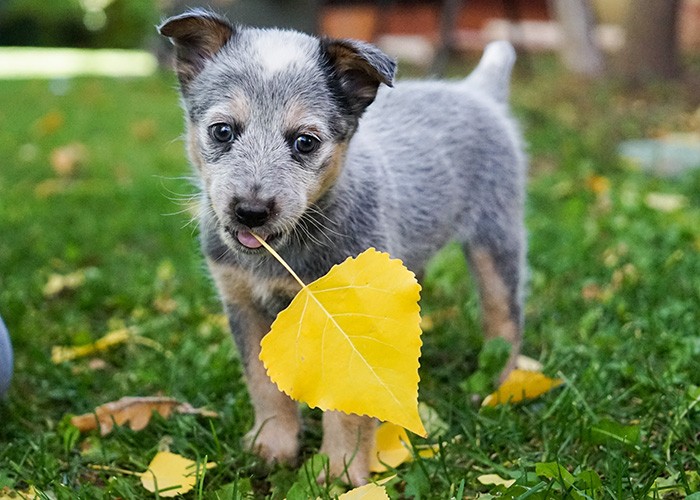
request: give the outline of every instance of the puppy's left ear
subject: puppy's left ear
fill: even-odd
[[[205,65],[228,41],[234,33],[234,28],[228,20],[204,9],[195,9],[176,16],[170,17],[157,28],[160,34],[170,38],[175,47],[175,68],[183,90],[187,88],[188,84],[201,72]]]
[[[380,83],[392,87],[396,69],[396,62],[390,57],[373,45],[355,40],[325,38],[321,40],[321,48],[326,57],[341,88],[349,102],[352,111],[358,116],[374,101]]]

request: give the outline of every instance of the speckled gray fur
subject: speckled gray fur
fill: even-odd
[[[267,402],[255,395],[256,387],[268,387],[258,378],[257,342],[278,311],[288,303],[294,291],[275,285],[265,289],[265,283],[278,283],[288,279],[287,272],[265,250],[245,248],[235,237],[248,229],[234,216],[235,208],[241,201],[263,201],[272,207],[270,219],[253,231],[265,237],[307,284],[347,258],[372,246],[401,260],[419,276],[427,260],[450,240],[459,240],[478,275],[487,325],[493,330],[505,325],[516,355],[521,339],[525,246],[523,211],[526,164],[519,133],[507,110],[509,75],[515,54],[505,41],[490,47],[479,66],[468,79],[456,81],[401,81],[392,88],[395,63],[368,43],[320,39],[293,32],[234,27],[225,20],[205,11],[193,11],[168,20],[159,28],[177,47],[176,63],[187,121],[190,157],[200,176],[202,192],[201,244],[219,288],[247,371],[256,417],[258,451],[269,460],[289,460],[295,453],[296,440],[284,448],[279,434],[265,438],[262,420],[276,417]],[[344,470],[350,483],[363,483],[367,474],[361,453],[324,438],[323,449],[331,455],[331,464],[358,452],[357,465]],[[295,136],[310,129],[321,140],[317,150],[307,155],[296,154],[292,147]],[[218,121],[233,124],[236,138],[224,145],[214,142],[208,128]],[[290,420],[289,434],[299,429],[294,416],[286,414],[279,421]]]

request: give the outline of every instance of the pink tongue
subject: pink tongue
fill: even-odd
[[[237,238],[240,243],[244,246],[251,249],[256,249],[261,247],[262,245],[250,232],[246,231],[241,231],[237,233]]]

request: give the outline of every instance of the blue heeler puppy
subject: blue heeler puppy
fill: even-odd
[[[204,254],[221,297],[243,362],[256,419],[246,443],[268,461],[293,462],[297,458],[301,425],[297,404],[275,388],[258,358],[260,342],[277,314],[298,291],[298,285],[250,233],[264,237],[308,284],[327,272],[332,266],[371,247],[388,252],[420,276],[427,259],[453,239],[462,243],[479,284],[486,336],[506,338],[513,346],[510,366],[521,344],[525,235],[523,225],[523,203],[526,166],[519,135],[506,104],[514,50],[505,41],[490,45],[474,73],[463,81],[401,82],[392,89],[396,62],[373,46],[359,41],[319,38],[292,31],[253,29],[235,26],[211,12],[196,10],[166,20],[158,29],[173,42],[186,122],[189,156],[201,182],[201,240]],[[366,482],[375,423],[368,417],[326,411],[323,417],[324,436],[321,451],[330,457],[330,474],[356,485]]]

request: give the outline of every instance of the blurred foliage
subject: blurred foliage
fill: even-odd
[[[44,0],[0,0],[0,46],[44,46],[132,48],[142,47],[154,32],[153,26],[157,23],[159,17],[157,5],[153,0],[65,0],[48,2]]]

